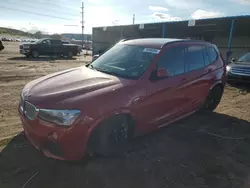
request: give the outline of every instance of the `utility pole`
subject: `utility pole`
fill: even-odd
[[[133,14],[133,24],[135,24],[135,14]]]
[[[82,25],[82,48],[84,44],[84,2],[82,2],[82,8],[81,6],[82,12],[81,11],[82,17],[82,23],[81,21]]]

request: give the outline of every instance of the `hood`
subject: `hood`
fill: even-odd
[[[228,65],[233,68],[244,68],[242,69],[246,68],[244,69],[250,69],[250,62],[241,62],[237,61]]]
[[[35,105],[39,105],[53,102],[53,103],[61,101],[65,99],[84,94],[93,92],[104,88],[108,88],[117,85],[123,86],[126,82],[126,80],[120,79],[114,76],[108,75],[95,70],[90,69],[86,67],[81,67],[77,68],[68,70],[42,77],[27,84],[23,89],[22,94],[25,100],[28,100]]]
[[[77,46],[79,45],[73,44],[62,44],[65,46]]]
[[[20,45],[29,45],[35,43],[33,42],[24,42],[20,43]]]

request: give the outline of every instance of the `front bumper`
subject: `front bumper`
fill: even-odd
[[[23,49],[21,49],[20,47],[19,52],[22,54],[26,54],[30,53],[30,49],[21,48]]]
[[[53,124],[44,121],[38,118],[32,121],[25,117],[19,109],[19,114],[21,119],[25,135],[34,147],[40,151],[44,153],[45,156],[56,159],[62,160],[73,161],[77,161],[82,159],[86,150],[87,146],[88,130],[87,126],[83,125],[80,123],[76,125],[72,126],[68,128],[57,126]]]
[[[243,75],[233,74],[229,72],[227,75],[227,80],[229,81],[244,82],[250,83],[250,75]]]

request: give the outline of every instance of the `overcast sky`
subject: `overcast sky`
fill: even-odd
[[[92,27],[101,26],[132,24],[133,13],[135,15],[135,23],[143,23],[165,21],[197,19],[212,17],[230,16],[237,15],[250,15],[250,0],[169,0],[86,0],[84,9],[85,33],[92,33]],[[0,26],[8,27],[25,30],[40,30],[51,33],[64,33],[66,32],[81,33],[81,13],[81,0],[10,0],[0,0]],[[68,25],[79,25],[77,26],[66,26]]]

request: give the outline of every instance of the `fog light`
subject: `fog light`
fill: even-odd
[[[54,132],[52,135],[52,136],[56,141],[57,137],[57,134]]]

